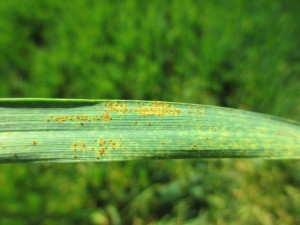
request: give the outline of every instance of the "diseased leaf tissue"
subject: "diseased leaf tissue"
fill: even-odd
[[[51,161],[55,162],[90,161],[106,161],[140,159],[212,157],[295,158],[300,158],[300,138],[299,124],[270,116],[238,110],[203,105],[163,102],[118,100],[70,100],[48,99],[1,99],[0,104],[0,162],[31,162]],[[26,107],[27,103],[31,107]]]

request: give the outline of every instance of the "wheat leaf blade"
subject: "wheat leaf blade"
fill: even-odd
[[[0,162],[44,162],[112,161],[121,160],[146,159],[197,158],[266,158],[283,159],[300,158],[300,128],[299,123],[261,114],[239,110],[203,105],[181,103],[123,100],[83,100],[61,99],[0,99]]]

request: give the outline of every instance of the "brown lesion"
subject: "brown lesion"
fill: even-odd
[[[95,115],[91,116],[86,114],[73,116],[67,116],[61,115],[55,116],[51,116],[47,118],[46,119],[47,122],[54,122],[61,123],[66,122],[77,121],[78,123],[78,125],[83,126],[84,124],[84,122],[90,123],[94,121],[98,121],[102,120],[106,122],[112,120],[112,117],[108,110],[104,110],[103,113],[98,114],[100,115]]]
[[[201,116],[199,115],[204,116],[204,111],[202,111],[200,105],[196,105],[194,106],[189,106],[188,109],[187,113],[192,115],[196,117]]]
[[[105,120],[104,121],[108,122],[108,121],[112,120],[112,118],[110,114],[111,113],[108,113],[107,111],[103,113],[102,116],[99,117],[101,117]]]
[[[144,116],[161,116],[168,115],[175,116],[180,114],[181,112],[182,111],[178,108],[173,107],[171,103],[157,102],[151,102],[144,106],[144,105],[142,106],[140,105],[135,109],[133,111],[138,114]]]
[[[110,102],[106,102],[103,104],[105,108],[105,110],[112,112],[120,113],[125,114],[128,110],[127,104],[124,102],[116,101],[112,101]]]
[[[72,144],[72,148],[74,151],[79,150],[86,152],[87,151],[87,147],[85,142],[83,141],[76,141],[78,142],[73,142]]]
[[[143,101],[137,102],[137,107],[128,107],[127,101],[112,101],[103,103],[103,108],[98,115],[89,115],[85,114],[79,115],[58,115],[54,116],[52,115],[46,118],[46,122],[55,122],[59,123],[75,121],[81,126],[83,126],[85,122],[90,123],[96,121],[101,121],[108,122],[113,119],[112,113],[116,113],[124,115],[128,112],[132,112],[144,116],[162,116],[167,115],[174,116],[178,115],[182,112],[179,108],[175,108],[172,103],[158,102],[141,102]],[[198,115],[200,112],[197,108]]]
[[[113,151],[117,149],[124,149],[124,146],[122,138],[119,139],[119,141],[116,141],[112,139],[99,138],[94,140],[93,139],[92,143],[87,142],[83,140],[75,141],[71,145],[73,150],[79,150],[85,153],[87,153],[88,149],[92,151],[90,152],[94,152],[89,154],[95,154],[99,155],[95,157],[100,157],[104,155],[105,155],[106,151]]]
[[[72,146],[74,151],[78,150],[77,149],[77,143],[73,143]]]

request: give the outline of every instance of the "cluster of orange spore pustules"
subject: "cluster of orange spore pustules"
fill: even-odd
[[[77,150],[85,153],[89,151],[95,152],[93,153],[96,154],[96,159],[100,159],[100,157],[104,155],[106,151],[109,151],[114,150],[117,148],[122,148],[122,146],[125,151],[126,149],[122,141],[117,142],[111,139],[110,139],[98,138],[100,139],[95,139],[93,143],[88,145],[85,141],[77,141],[72,143],[72,147],[74,151],[78,151]],[[78,159],[78,155],[75,155],[74,158]]]

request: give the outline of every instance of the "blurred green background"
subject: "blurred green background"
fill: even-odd
[[[280,116],[300,121],[300,13],[300,4],[298,0],[279,1],[254,0],[250,1],[235,0],[225,1],[218,0],[206,1],[177,0],[169,1],[154,0],[149,2],[136,0],[110,1],[75,0],[71,1],[55,0],[2,0],[0,6],[0,97],[41,97],[115,99],[139,99],[190,102],[238,108]],[[291,225],[300,224],[300,165],[298,160],[281,161],[253,160],[190,159],[186,160],[168,160],[98,163],[58,164],[24,164],[0,165],[0,224],[60,225],[77,224],[105,225],[132,224],[136,225],[149,224],[274,225]]]

